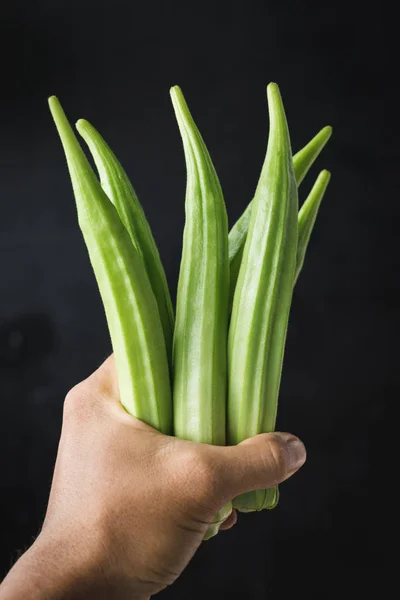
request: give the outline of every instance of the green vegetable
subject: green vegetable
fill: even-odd
[[[205,144],[193,120],[180,88],[176,86],[171,89],[171,96],[183,143],[187,170],[186,217],[177,295],[176,317],[173,348],[173,376],[174,434],[180,438],[208,444],[226,445],[226,390],[227,376],[226,355],[229,277],[228,236],[228,221],[221,186]],[[230,502],[215,518],[215,523],[209,530],[207,538],[217,533],[220,524],[230,513],[232,508]]]
[[[276,84],[270,84],[267,89],[270,125],[267,153],[255,194],[251,217],[233,302],[228,342],[228,443],[236,444],[260,432],[274,431],[284,348],[295,273],[298,232],[298,207],[297,186],[293,163],[289,133],[280,93]],[[277,489],[261,490],[242,495],[235,499],[233,504],[240,510],[255,510],[274,505],[277,500]]]
[[[304,263],[305,256],[309,241],[315,222],[321,202],[330,180],[330,173],[324,169],[319,175],[309,195],[300,209],[298,217],[298,240],[296,266],[294,284],[296,283],[299,275]]]
[[[118,160],[102,137],[90,123],[82,119],[77,122],[76,127],[88,146],[92,155],[98,170],[102,187],[116,208],[121,220],[128,232],[137,251],[142,258],[158,305],[170,366],[172,361],[172,344],[174,321],[173,309],[165,273],[156,244],[142,207],[132,186],[126,174]]]
[[[230,287],[229,306],[231,307],[232,303],[246,239],[250,221],[253,202],[250,202],[245,211],[229,232],[229,249],[230,271]],[[332,133],[332,127],[326,126],[301,150],[293,157],[293,165],[297,186],[299,186],[314,162],[328,141]]]
[[[182,139],[187,169],[186,218],[177,295],[176,323],[164,270],[156,245],[142,208],[126,173],[100,134],[85,120],[78,121],[77,128],[87,144],[96,164],[101,184],[94,173],[57,99],[51,96],[49,105],[64,148],[77,206],[78,218],[103,302],[117,365],[121,402],[128,412],[162,432],[196,442],[221,445],[238,443],[258,433],[274,431],[282,365],[293,288],[301,270],[320,204],[330,179],[329,172],[322,170],[299,213],[297,189],[331,135],[331,127],[325,127],[302,150],[292,157],[289,133],[281,97],[276,83],[267,87],[270,124],[267,152],[254,198],[228,235],[228,223],[222,190],[208,151],[179,87],[171,88],[171,97]],[[233,506],[243,512],[271,508],[278,502],[279,490],[275,488],[244,494],[234,499]],[[215,517],[205,537],[213,537],[232,509],[232,503],[227,503]]]
[[[57,99],[54,95],[49,100],[49,106],[64,148],[77,206],[79,224],[83,234],[104,306],[115,356],[122,404],[129,413],[165,433],[172,433],[172,406],[166,348],[157,303],[141,256],[131,241],[130,235],[121,220],[116,209],[100,185],[75,136]]]
[[[319,175],[309,195],[305,201],[299,212],[298,219],[298,238],[294,286],[297,280],[304,263],[305,256],[312,230],[314,226],[319,207],[327,187],[330,179],[330,173],[324,169]],[[279,490],[276,485],[275,487],[257,493],[256,499],[254,493],[247,494],[243,494],[239,499],[235,499],[234,506],[242,512],[248,512],[255,509],[260,510],[263,508],[273,509],[278,502],[279,496]]]

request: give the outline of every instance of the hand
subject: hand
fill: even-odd
[[[46,517],[42,530],[35,543],[13,568],[0,589],[0,598],[6,600],[23,596],[13,594],[13,590],[30,598],[83,598],[146,599],[174,582],[193,556],[215,514],[226,502],[247,491],[271,487],[292,475],[305,462],[305,450],[300,440],[289,434],[261,434],[233,447],[220,447],[188,442],[164,435],[128,415],[120,405],[114,358],[110,357],[96,372],[69,392],[65,401],[62,431]],[[234,511],[220,529],[227,529],[235,523],[236,515]],[[20,587],[29,583],[31,588]]]

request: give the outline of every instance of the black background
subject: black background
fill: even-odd
[[[173,295],[177,284],[184,217],[185,169],[181,144],[168,93],[170,85],[180,84],[211,153],[223,187],[231,225],[252,197],[266,148],[268,122],[265,88],[270,80],[280,84],[295,152],[324,125],[332,125],[335,133],[299,192],[303,200],[320,168],[328,168],[333,174],[294,296],[282,382],[278,428],[298,434],[307,444],[308,460],[301,472],[281,487],[281,501],[276,511],[243,516],[233,529],[204,544],[181,578],[160,596],[167,598],[287,598],[294,593],[312,598],[359,597],[385,585],[386,494],[390,494],[383,473],[387,450],[383,436],[386,408],[397,389],[396,355],[391,344],[398,322],[399,291],[396,234],[399,211],[395,117],[397,111],[394,18],[382,2],[372,10],[351,3],[289,2],[174,3],[72,0],[1,3],[0,188],[0,573],[4,573],[35,536],[43,519],[60,429],[63,400],[68,389],[89,374],[111,351],[100,298],[77,223],[73,197],[61,146],[47,107],[47,96],[57,94],[72,122],[84,116],[99,129],[125,166],[145,209],[161,253]]]

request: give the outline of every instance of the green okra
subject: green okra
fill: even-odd
[[[322,199],[324,195],[330,180],[330,174],[327,170],[323,170],[319,175],[307,198],[300,209],[298,217],[298,241],[294,284],[296,283],[299,275],[304,263],[305,256],[311,235]]]
[[[228,240],[228,221],[221,187],[207,148],[191,115],[180,88],[176,86],[171,89],[171,97],[183,144],[187,171],[187,180],[185,210],[186,216],[177,294],[175,329],[173,345],[173,385],[174,435],[184,439],[209,444],[224,445],[226,441],[226,394],[227,374],[226,357],[229,275]],[[232,508],[230,502],[218,514],[206,537],[210,537],[218,531],[220,523],[230,514]]]
[[[258,433],[274,431],[275,426],[278,396],[288,320],[293,291],[298,235],[298,206],[297,185],[293,162],[288,126],[278,86],[270,83],[267,90],[270,125],[267,152],[254,198],[250,221],[234,296],[228,341],[228,444],[236,444]],[[233,505],[240,510],[255,510],[276,504],[278,491],[274,489],[250,492],[235,499]]]
[[[301,208],[298,215],[298,240],[296,256],[296,264],[294,280],[295,284],[302,269],[308,244],[321,202],[330,180],[330,173],[324,169],[319,175],[308,196]],[[256,496],[253,492],[245,494],[234,500],[234,507],[243,512],[249,512],[253,510],[260,510],[263,508],[272,509],[277,505],[279,498],[279,490],[278,485],[264,491],[258,491]]]
[[[142,258],[134,245],[114,206],[104,191],[85,156],[57,98],[53,96],[48,101],[64,149],[76,201],[79,224],[83,234],[104,306],[116,362],[121,400],[126,411],[166,434],[172,433],[172,405],[166,348],[157,304]]]
[[[250,221],[253,202],[250,202],[244,212],[229,232],[229,249],[230,271],[230,287],[229,306],[231,307],[232,303],[246,239]],[[322,129],[310,141],[307,145],[294,155],[293,160],[293,165],[297,186],[299,186],[331,136],[332,130],[331,126],[327,126]]]
[[[122,222],[127,230],[136,249],[144,262],[151,285],[157,302],[164,334],[170,369],[172,360],[172,346],[174,319],[173,309],[166,276],[154,238],[144,212],[133,187],[126,173],[116,157],[100,134],[88,121],[81,119],[76,124],[77,129],[87,144],[91,153],[99,173],[101,185],[103,189],[116,208]]]

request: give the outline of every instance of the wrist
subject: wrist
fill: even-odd
[[[14,566],[0,587],[0,600],[16,600],[26,596],[33,600],[42,600],[50,598],[54,600],[85,600],[94,598],[101,600],[112,597],[118,600],[149,600],[148,597],[132,595],[133,581],[129,587],[129,591],[114,578],[107,577],[107,558],[104,544],[81,544],[86,534],[81,530],[76,536],[70,535],[66,538],[60,533],[56,535],[45,532],[40,534],[34,543]]]

